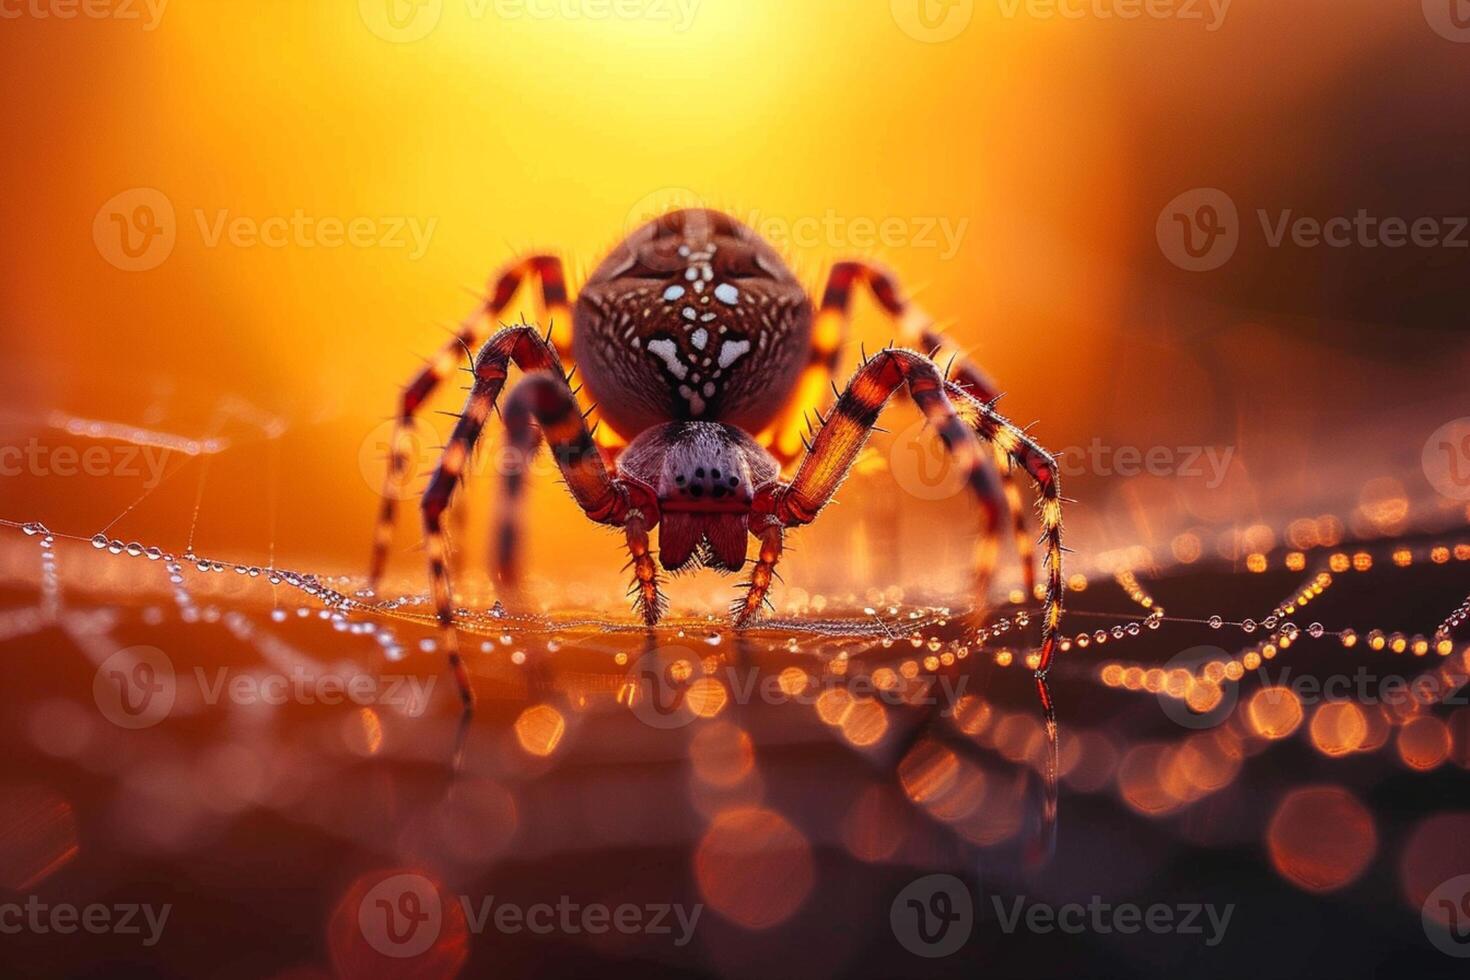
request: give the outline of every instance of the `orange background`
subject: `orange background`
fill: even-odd
[[[1153,238],[1160,207],[1190,187],[1226,187],[1241,205],[1329,215],[1368,207],[1386,215],[1464,214],[1465,74],[1470,48],[1435,35],[1414,3],[1236,0],[1217,31],[1198,21],[1107,18],[1006,16],[1007,3],[959,3],[966,27],[940,43],[912,36],[903,2],[700,1],[686,30],[668,20],[508,17],[445,0],[427,37],[387,41],[375,2],[169,3],[153,30],[136,20],[21,16],[0,25],[6,88],[1,300],[7,441],[54,440],[39,424],[52,409],[195,436],[210,431],[223,399],[242,400],[288,425],[277,443],[238,418],[224,424],[237,446],[209,463],[195,544],[245,561],[278,555],[360,571],[377,496],[360,458],[404,382],[498,264],[529,248],[555,248],[584,270],[648,207],[696,199],[782,227],[834,215],[840,229],[786,250],[814,287],[833,258],[868,253],[891,265],[1009,393],[1003,407],[1050,445],[1237,445],[1249,484],[1190,514],[1172,484],[1138,498],[1090,476],[1070,484],[1073,542],[1095,547],[1154,541],[1204,516],[1225,527],[1354,505],[1362,480],[1389,472],[1411,499],[1433,498],[1415,464],[1425,437],[1463,411],[1465,255],[1269,252],[1256,241],[1219,273],[1187,274],[1166,262]],[[404,217],[434,228],[427,248],[208,245],[197,215],[259,219],[298,212],[317,218]],[[140,494],[136,481],[33,478],[4,480],[0,516],[90,536]],[[176,212],[176,246],[156,269],[124,272],[93,241],[94,218],[114,195],[139,186],[162,192]],[[191,460],[110,532],[178,548],[189,532],[201,461]],[[591,538],[558,486],[540,486],[533,498],[536,567]],[[966,229],[953,256],[917,241],[867,248],[858,228],[896,218],[917,229],[931,220]],[[574,571],[622,564],[612,540],[577,550]],[[865,302],[855,339],[881,343],[891,332]],[[394,568],[417,573],[411,505]],[[1137,500],[1158,501],[1157,521],[1139,515]],[[457,409],[457,390],[434,407]]]

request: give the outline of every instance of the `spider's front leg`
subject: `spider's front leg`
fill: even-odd
[[[1062,603],[1061,540],[1061,499],[1055,460],[1024,432],[957,385],[946,381],[937,365],[927,357],[908,350],[889,349],[876,354],[860,368],[822,426],[791,483],[764,487],[755,500],[752,527],[760,515],[770,515],[780,528],[809,524],[831,499],[866,442],[885,404],[896,390],[904,386],[966,475],[968,482],[982,506],[993,499],[986,484],[985,456],[976,436],[990,441],[1036,482],[1049,572],[1037,673],[1043,679],[1056,650]],[[761,577],[762,563],[758,563],[747,600],[737,614],[738,625],[747,625],[769,588],[769,574]],[[780,555],[778,538],[770,564]],[[1043,689],[1044,702],[1049,706],[1049,697]]]
[[[533,255],[512,264],[497,277],[492,292],[481,307],[408,384],[402,392],[389,447],[388,462],[375,529],[368,576],[368,587],[376,590],[384,572],[392,539],[397,500],[405,493],[404,481],[408,478],[412,441],[410,432],[415,416],[429,397],[459,364],[464,353],[484,341],[514,297],[525,277],[534,276],[540,281],[542,306],[553,323],[569,325],[571,320],[561,259],[551,255]]]
[[[948,380],[986,404],[997,401],[1000,393],[992,380],[968,356],[937,330],[933,318],[904,294],[893,274],[871,262],[845,261],[832,265],[817,323],[834,316],[838,326],[834,329],[844,336],[849,322],[853,287],[865,284],[882,311],[898,328],[901,343],[929,353],[929,357],[953,372]],[[1036,549],[1027,528],[1019,490],[1009,456],[996,446],[995,463],[1003,478],[993,481],[995,508],[1011,514],[1012,534],[1027,596],[1034,595],[1036,582]],[[986,583],[994,568],[996,549],[987,537],[977,571],[977,578]]]
[[[474,384],[465,407],[420,503],[436,614],[442,641],[467,711],[473,707],[474,696],[458,646],[443,516],[505,383],[511,362],[527,372],[525,402],[537,421],[571,493],[590,519],[600,523],[622,525],[629,511],[629,488],[610,477],[564,376],[557,353],[533,326],[518,326],[504,330],[489,339],[475,359]]]

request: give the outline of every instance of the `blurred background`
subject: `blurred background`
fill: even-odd
[[[536,895],[595,881],[595,893],[709,902],[712,926],[688,952],[499,937],[508,974],[619,959],[625,966],[735,975],[796,965],[806,974],[973,972],[977,959],[917,960],[893,943],[887,903],[916,872],[950,869],[979,890],[1040,900],[1237,901],[1243,911],[1222,957],[1159,938],[995,936],[967,950],[996,969],[1239,972],[1269,947],[1281,972],[1410,968],[1427,977],[1460,965],[1425,943],[1418,910],[1441,877],[1469,872],[1470,713],[1367,713],[1355,738],[1247,707],[1206,740],[1157,711],[1143,669],[1198,643],[1262,645],[1209,630],[1204,617],[1260,617],[1318,566],[1349,574],[1322,616],[1334,656],[1340,628],[1428,633],[1465,596],[1470,493],[1470,85],[1470,12],[1463,0],[1058,0],[334,0],[291,2],[0,0],[1,125],[11,151],[0,157],[0,520],[57,531],[70,608],[90,614],[57,633],[55,563],[7,526],[0,638],[18,649],[4,730],[19,759],[0,819],[0,886],[64,897],[144,896],[186,904],[191,932],[223,944],[226,975],[393,975],[350,928],[352,911],[386,868],[416,868],[451,889]],[[95,534],[240,562],[352,576],[364,572],[396,395],[505,262],[532,249],[559,252],[576,285],[621,236],[667,207],[726,209],[772,240],[814,291],[835,259],[882,261],[1007,393],[1000,408],[1062,457],[1075,637],[1143,613],[1107,579],[1128,568],[1181,620],[1117,656],[1076,650],[1056,679],[1070,755],[1060,850],[1043,878],[1018,870],[1039,727],[1020,648],[987,655],[985,718],[962,730],[991,766],[967,767],[890,711],[878,730],[803,714],[804,727],[727,714],[672,745],[577,712],[608,707],[616,682],[515,683],[495,710],[465,798],[440,800],[450,721],[427,726],[387,711],[218,718],[194,703],[149,732],[121,734],[91,710],[92,669],[126,641],[251,669],[295,655],[382,665],[291,606],[317,606],[293,592],[188,580],[201,608],[178,623],[162,575],[142,586],[83,543]],[[969,510],[909,406],[896,406],[862,471],[784,563],[777,608],[801,616],[959,591],[975,547]],[[545,466],[530,492],[529,575],[576,604],[623,616],[620,544],[587,524]],[[483,568],[495,472],[483,466],[470,481],[455,531],[463,583]],[[415,594],[426,587],[411,501],[395,538],[392,589]],[[176,944],[152,958],[113,936],[106,953],[152,975],[197,973],[201,961]],[[701,574],[669,588],[681,614],[719,613],[729,582]],[[29,938],[19,961],[81,976],[106,961]],[[841,374],[894,331],[864,296]],[[417,975],[449,976],[465,963],[465,936],[449,928]],[[415,466],[426,476],[449,420],[429,415]],[[789,642],[829,663],[837,647],[804,635]],[[389,651],[433,652],[403,624]],[[1446,683],[1459,691],[1470,663],[1456,648]],[[265,950],[241,916],[265,923],[280,948]],[[458,410],[457,381],[431,407]],[[665,800],[679,813],[657,848]],[[438,653],[407,664],[438,677]],[[998,596],[1019,582],[1007,558]],[[530,290],[512,309],[540,316]]]
[[[2,160],[5,427],[22,444],[55,412],[199,437],[224,432],[235,448],[215,461],[200,518],[200,540],[262,559],[266,544],[351,568],[363,556],[395,395],[502,262],[530,248],[554,249],[585,271],[636,221],[667,206],[700,202],[730,210],[775,240],[814,289],[834,259],[858,254],[888,263],[1008,393],[1002,407],[1055,450],[1071,449],[1069,531],[1073,546],[1161,545],[1193,523],[1229,528],[1353,510],[1366,483],[1431,515],[1454,510],[1416,465],[1434,431],[1465,413],[1467,231],[1452,219],[1470,213],[1465,75],[1470,48],[1430,5],[1297,1],[1176,4],[1170,16],[1128,16],[1129,5],[975,2],[875,3],[647,3],[620,14],[570,3],[342,2],[306,5],[265,0],[245,8],[183,3],[67,17],[19,7],[2,34],[11,93],[0,114],[17,150]],[[133,501],[136,482],[78,479],[53,493],[26,468],[2,486],[4,516],[90,534]],[[199,464],[172,455],[168,484],[129,514],[123,536],[174,540],[186,534]],[[1233,232],[1197,272],[1173,236],[1199,189],[1222,192],[1237,212]],[[564,492],[538,481],[532,567],[585,537]],[[1374,222],[1341,245],[1299,245],[1296,222],[1358,216]],[[1386,220],[1434,219],[1428,245],[1381,245]],[[1128,481],[1109,453],[1166,447],[1171,461]],[[862,300],[853,343],[886,341],[893,330]],[[1187,457],[1203,447],[1234,453],[1219,478]],[[418,535],[410,518],[397,553],[410,556]],[[458,389],[434,406],[458,409]]]

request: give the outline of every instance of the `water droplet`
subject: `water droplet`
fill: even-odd
[[[1256,622],[1252,619],[1247,619],[1241,623],[1242,630],[1247,633],[1253,633],[1257,628]]]
[[[1320,638],[1324,633],[1324,628],[1320,622],[1315,622],[1309,625],[1308,630],[1309,635],[1314,638]]]
[[[91,543],[94,548],[100,550],[108,548],[108,539],[105,534],[98,533],[91,538]]]
[[[1209,618],[1208,624],[1211,629],[1220,629],[1223,624],[1223,618],[1217,614]]]

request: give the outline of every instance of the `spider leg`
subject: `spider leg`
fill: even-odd
[[[839,283],[840,262],[832,270],[820,305],[813,319],[808,360],[799,377],[794,394],[773,425],[764,433],[761,440],[784,467],[799,458],[804,448],[804,434],[808,417],[831,401],[830,389],[836,374],[842,348],[847,339],[850,320],[847,297],[851,289]]]
[[[1040,518],[1047,547],[1048,584],[1043,607],[1041,644],[1033,676],[1043,712],[1049,750],[1042,827],[1043,846],[1049,848],[1054,840],[1058,794],[1059,735],[1047,675],[1056,651],[1062,608],[1061,498],[1056,460],[1021,430],[955,383],[946,381],[940,369],[929,358],[908,350],[886,349],[864,363],[837,402],[789,484],[774,484],[762,489],[754,505],[756,513],[770,513],[785,528],[810,523],[830,500],[861,451],[884,405],[896,390],[905,386],[911,398],[936,428],[944,444],[965,469],[978,496],[981,492],[975,482],[985,458],[975,436],[988,440],[1029,475],[1037,485]]]
[[[521,581],[522,531],[525,492],[530,470],[542,442],[541,432],[534,422],[531,403],[535,388],[527,380],[516,385],[507,396],[500,413],[506,429],[506,451],[492,539],[492,567],[497,583],[506,590],[517,591]]]
[[[759,555],[744,594],[731,607],[732,621],[735,628],[743,628],[749,625],[767,601],[767,596],[775,574],[774,569],[782,554],[784,529],[780,521],[772,516],[766,515],[763,528],[751,528],[760,542]]]
[[[629,591],[634,597],[634,605],[647,626],[653,626],[661,619],[667,608],[667,600],[661,591],[659,573],[651,551],[649,539],[649,523],[642,509],[632,508],[627,511],[624,525],[627,545],[631,557],[630,564],[634,571],[634,583]]]
[[[487,341],[475,359],[473,388],[451,438],[420,502],[434,603],[442,641],[467,711],[473,708],[474,697],[458,647],[443,517],[485,424],[498,399],[512,362],[528,374],[523,386],[528,388],[527,402],[553,452],[569,490],[590,519],[600,523],[622,524],[628,509],[628,490],[610,476],[562,373],[558,354],[534,327],[523,325],[503,330]]]
[[[950,341],[936,330],[933,319],[915,303],[905,297],[893,275],[875,264],[861,261],[845,261],[834,264],[822,302],[822,309],[839,311],[844,336],[849,319],[852,289],[855,283],[866,284],[883,312],[899,327],[901,343],[926,352],[938,363],[948,365],[949,380],[983,402],[994,402],[1000,394],[989,377]],[[997,449],[994,459],[1002,479],[992,481],[996,497],[995,509],[1011,514],[1013,536],[1027,596],[1034,596],[1037,576],[1036,549],[1027,527],[1019,487],[1008,457]],[[980,574],[984,574],[985,564],[994,564],[996,548],[984,543],[980,563]]]
[[[550,255],[533,255],[513,263],[498,276],[491,294],[479,311],[469,319],[424,368],[417,373],[402,392],[389,449],[388,465],[375,527],[368,577],[369,588],[376,589],[385,569],[391,545],[398,498],[408,495],[404,482],[408,476],[412,442],[410,430],[417,412],[429,397],[459,364],[464,353],[483,342],[496,325],[526,277],[534,275],[540,282],[542,304],[553,323],[571,324],[564,273],[560,259]],[[569,331],[563,330],[565,341],[569,344]]]
[[[983,493],[980,475],[986,456],[975,437],[982,437],[1002,451],[1037,484],[1043,537],[1047,544],[1048,586],[1043,608],[1042,641],[1037,670],[1043,676],[1055,655],[1062,604],[1061,538],[1061,500],[1056,461],[1023,431],[955,383],[945,381],[940,369],[928,358],[907,349],[886,349],[873,356],[859,369],[822,426],[791,482],[767,488],[756,502],[756,512],[771,512],[785,528],[810,523],[831,499],[863,447],[881,411],[893,393],[904,386],[964,471],[978,497]]]

